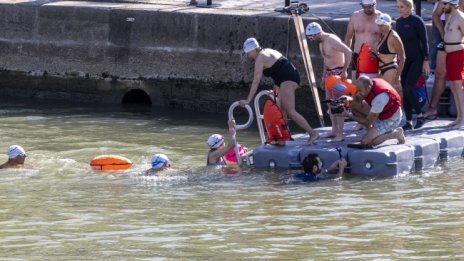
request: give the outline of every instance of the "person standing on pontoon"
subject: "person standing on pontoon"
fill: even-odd
[[[397,91],[387,82],[383,79],[379,78],[370,78],[366,76],[360,76],[355,82],[357,89],[355,97],[345,96],[347,100],[351,102],[350,106],[353,114],[346,115],[363,125],[367,128],[367,133],[361,140],[361,145],[375,146],[380,144],[389,139],[397,139],[399,144],[405,144],[405,139],[403,129],[399,127],[402,117],[401,102],[401,98]]]
[[[240,100],[240,106],[244,107],[250,103],[254,97],[262,77],[264,75],[273,79],[274,83],[279,89],[279,95],[278,104],[286,121],[286,116],[288,116],[295,121],[295,123],[303,129],[309,134],[309,138],[306,144],[310,145],[319,138],[319,134],[311,127],[304,117],[295,110],[295,91],[299,86],[300,80],[300,76],[294,65],[284,56],[279,52],[273,49],[261,47],[255,38],[249,38],[244,42],[243,49],[248,57],[255,60],[254,67],[254,75],[251,87],[248,96],[246,100]]]
[[[323,72],[321,82],[322,90],[325,90],[325,99],[333,99],[334,95],[332,92],[327,90],[325,84],[326,80],[329,75],[339,75],[343,80],[347,79],[347,70],[350,64],[352,56],[352,52],[350,48],[344,44],[338,36],[334,34],[324,32],[319,24],[315,22],[311,22],[306,28],[305,34],[309,41],[316,41],[319,45],[320,51],[323,58]],[[329,110],[329,114],[332,124],[332,131],[327,136],[327,138],[333,138],[333,141],[340,141],[344,140],[343,132],[344,120],[342,117],[334,117]]]
[[[459,129],[464,126],[464,95],[463,84],[462,82],[464,78],[464,13],[458,9],[458,0],[442,0],[442,5],[443,3],[445,13],[450,14],[450,16],[445,25],[444,42],[445,50],[447,54],[446,57],[446,76],[449,81],[457,109],[457,119],[449,125],[454,129]]]

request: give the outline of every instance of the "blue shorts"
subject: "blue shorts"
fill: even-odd
[[[373,126],[376,128],[380,135],[390,132],[399,127],[400,123],[401,123],[402,115],[403,114],[401,108],[398,111],[393,114],[391,118],[385,120],[381,120],[377,119],[374,121]]]

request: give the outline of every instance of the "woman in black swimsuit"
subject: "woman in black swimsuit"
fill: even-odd
[[[400,82],[400,78],[404,65],[405,58],[405,54],[403,44],[398,34],[393,30],[391,25],[392,21],[391,17],[385,13],[376,18],[376,22],[381,32],[381,39],[377,47],[379,63],[379,69],[381,73],[383,79],[390,83],[402,97],[402,88]]]
[[[268,48],[261,48],[255,38],[248,38],[244,44],[244,51],[248,57],[255,60],[253,81],[250,90],[249,94],[246,100],[241,100],[239,105],[244,106],[250,103],[254,96],[263,75],[272,78],[276,86],[279,86],[279,95],[278,104],[284,116],[287,115],[298,125],[309,134],[308,144],[311,144],[319,138],[319,134],[313,129],[311,127],[304,117],[295,110],[295,90],[299,87],[300,77],[298,72],[293,64],[284,56],[278,51]]]

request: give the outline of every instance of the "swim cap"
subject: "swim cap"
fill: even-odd
[[[224,156],[226,161],[234,162],[237,163],[237,158],[235,152],[235,148],[233,148]],[[246,153],[247,150],[242,145],[238,145],[237,147],[239,151],[239,155],[242,156]]]
[[[384,13],[379,16],[378,17],[375,21],[376,24],[379,25],[391,25],[392,21],[391,17],[389,17],[391,16],[385,13]]]
[[[170,163],[170,162],[167,156],[163,154],[155,154],[151,161],[152,167],[152,168],[157,169],[161,168],[165,166]]]
[[[259,47],[260,47],[259,44],[255,38],[249,38],[247,39],[246,39],[243,45],[243,49],[245,53],[248,53],[254,50]]]
[[[8,156],[9,159],[13,159],[17,157],[18,156],[26,156],[25,150],[20,146],[18,145],[12,145],[8,148],[7,152]]]
[[[210,147],[212,149],[218,148],[224,141],[224,137],[221,135],[217,134],[213,134],[208,138],[207,143]]]
[[[318,23],[314,22],[308,24],[305,32],[306,36],[311,36],[322,32],[322,28],[321,27]]]
[[[372,5],[376,4],[376,0],[362,0],[361,3],[361,4],[366,5]]]
[[[460,0],[442,0],[442,2],[449,3],[453,5],[457,5],[459,1]]]

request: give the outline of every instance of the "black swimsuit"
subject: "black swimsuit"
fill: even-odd
[[[288,81],[292,81],[297,83],[299,86],[300,82],[300,76],[296,68],[295,67],[286,57],[282,56],[269,68],[264,69],[263,72],[264,76],[273,78],[274,83],[278,86],[280,86],[282,82]]]
[[[384,73],[391,69],[395,69],[395,71],[398,67],[398,65],[396,61],[388,62],[390,63],[385,63],[379,58],[378,58],[382,65],[379,65],[379,70],[380,70],[382,75],[384,75]],[[388,47],[388,39],[392,31],[391,29],[383,42],[378,47],[378,53],[387,55],[390,54],[397,54],[390,52],[390,51]]]

